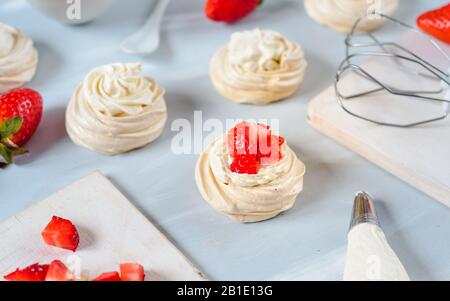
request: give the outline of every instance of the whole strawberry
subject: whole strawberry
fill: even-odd
[[[417,18],[417,23],[418,27],[425,32],[442,41],[450,44],[450,3],[446,5],[437,9],[426,12]]]
[[[23,88],[13,90],[0,96],[0,155],[8,164],[13,162],[14,156],[23,154],[28,151],[21,147],[29,141],[35,132],[41,120],[43,107],[41,94],[31,89]]]
[[[255,10],[258,5],[263,1],[261,0],[207,0],[205,8],[205,13],[207,17],[215,21],[231,23],[236,21],[248,15]]]

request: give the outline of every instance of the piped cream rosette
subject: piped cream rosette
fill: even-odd
[[[12,89],[20,87],[33,78],[35,74],[38,62],[38,54],[31,39],[15,28],[2,23],[0,23],[0,93],[4,93]]]
[[[226,134],[214,140],[201,155],[197,163],[195,177],[199,191],[204,199],[215,209],[242,223],[256,222],[272,218],[289,209],[293,206],[299,194],[303,188],[303,178],[305,171],[305,166],[285,142],[281,150],[283,155],[282,159],[273,165],[262,167],[257,174],[242,174],[232,172],[229,167],[229,157],[226,144]]]
[[[275,31],[255,29],[254,30],[234,33],[229,43],[218,51],[213,58],[210,65],[210,75],[215,88],[225,97],[239,103],[266,104],[286,98],[294,93],[302,82],[307,64],[301,47],[296,43],[289,40]]]
[[[304,3],[306,11],[310,17],[320,24],[325,25],[341,32],[350,32],[356,21],[359,17],[375,12],[382,13],[386,15],[392,15],[396,10],[398,6],[398,0],[377,0],[373,1],[359,0],[305,0]],[[375,16],[370,16],[363,19],[359,24],[356,31],[372,31],[382,26],[383,24],[383,19]]]
[[[141,64],[123,64],[117,63],[96,68],[89,73],[75,91],[66,111],[66,126],[68,134],[74,143],[104,154],[113,155],[126,152],[144,146],[159,137],[165,125],[167,117],[167,111],[164,97],[164,90],[152,79],[141,75]]]

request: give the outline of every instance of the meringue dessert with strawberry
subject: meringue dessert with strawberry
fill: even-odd
[[[213,58],[210,65],[210,74],[212,82],[220,94],[229,99],[239,103],[266,104],[284,99],[295,93],[303,80],[307,63],[300,45],[288,39],[275,31],[255,29],[250,31],[237,32],[232,35],[229,43],[218,51]]]
[[[23,33],[11,26],[1,23],[0,24],[0,93],[4,93],[15,88],[22,87],[25,83],[30,81],[35,75],[38,62],[38,54],[33,45],[33,41]]]
[[[116,63],[96,68],[90,72],[76,89],[66,110],[66,129],[73,142],[79,145],[106,155],[114,155],[127,152],[145,145],[159,137],[167,120],[167,111],[164,96],[165,90],[158,85],[156,81],[142,75],[140,64],[128,64]]]
[[[211,143],[207,147],[201,155],[197,163],[195,177],[198,188],[203,198],[215,209],[242,223],[256,222],[270,219],[291,208],[294,204],[303,187],[303,178],[305,171],[305,166],[287,144],[284,137],[273,135],[269,126],[244,121],[238,124],[227,133],[217,138]]]
[[[375,12],[387,15],[392,15],[397,9],[399,1],[397,0],[379,0],[375,1],[359,0],[305,0],[304,4],[306,11],[310,17],[320,24],[327,26],[341,32],[350,32],[359,17]],[[356,31],[366,32],[375,30],[383,25],[383,18],[379,18],[375,16],[369,16],[361,20],[356,29]]]

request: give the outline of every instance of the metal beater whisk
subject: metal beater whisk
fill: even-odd
[[[391,17],[383,14],[374,12],[366,16],[360,17],[354,25],[352,30],[345,39],[346,49],[346,57],[340,65],[337,72],[335,80],[335,89],[339,105],[348,113],[353,116],[379,125],[398,127],[411,127],[444,119],[449,115],[450,93],[450,76],[447,72],[440,69],[422,57],[398,43],[390,41],[386,42],[381,41],[372,33],[360,33],[356,30],[359,24],[364,18],[369,17],[382,18],[386,21],[410,30],[424,38],[443,55],[443,58],[450,63],[450,56],[441,48],[437,42],[415,28]],[[439,106],[439,116],[414,121],[404,122],[388,122],[372,117],[366,116],[351,109],[347,104],[351,101],[355,101],[364,97],[372,96],[376,93],[383,93],[385,92],[389,93],[394,96],[408,97],[407,101],[412,100],[418,100],[428,102],[439,102],[442,106],[442,112]],[[436,81],[437,85],[434,89],[426,90],[419,90],[399,88],[389,84],[382,78],[376,76],[364,66],[356,62],[358,58],[377,58],[381,60],[388,59],[392,60],[396,67],[394,69],[411,72],[428,80]],[[343,79],[345,74],[351,73],[371,83],[371,88],[345,95],[339,84]],[[367,41],[360,42],[354,41],[357,36],[363,36]],[[422,70],[409,70],[405,65],[413,65]]]

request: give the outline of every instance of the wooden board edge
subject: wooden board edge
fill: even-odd
[[[168,242],[172,247],[176,253],[188,263],[188,264],[200,278],[206,281],[208,281],[208,279],[205,274],[198,269],[192,262],[192,261],[185,256],[174,243],[167,238],[145,215],[140,211],[129,201],[127,203],[131,210],[132,210],[146,222],[148,226],[153,228],[158,232],[162,239]],[[107,176],[103,175],[101,172],[97,171],[90,175],[93,175],[98,174],[112,185],[116,191],[118,193],[124,197],[124,199],[127,199],[119,189],[109,180]]]
[[[307,114],[308,123],[320,132],[356,153],[362,157],[382,168],[391,174],[399,178],[410,185],[446,206],[450,208],[450,190],[447,188],[418,174],[414,176],[414,171],[408,169],[404,166],[399,166],[394,162],[382,153],[375,150],[371,152],[365,152],[356,138],[349,135],[332,124],[323,119],[317,114],[315,114],[314,105],[320,102],[321,98],[327,93],[329,89],[326,89],[325,91],[314,98],[308,103]]]
[[[107,181],[126,201],[127,199],[119,189],[110,181],[108,177],[104,175],[98,170],[84,176],[64,187],[58,190],[41,201],[36,202],[24,209],[18,213],[4,220],[0,221],[0,225],[5,225],[12,222],[20,222],[20,215],[24,215],[27,212],[32,210],[38,206],[42,206],[42,203],[49,199],[54,195],[62,192],[68,187],[76,184],[94,176],[102,178],[102,180]],[[162,239],[168,242],[179,256],[185,260],[185,261],[193,270],[203,281],[209,281],[205,274],[198,269],[177,247],[174,243],[167,238],[152,222],[130,202],[128,200],[127,204],[132,210],[146,222],[149,227],[153,227],[158,232]]]

